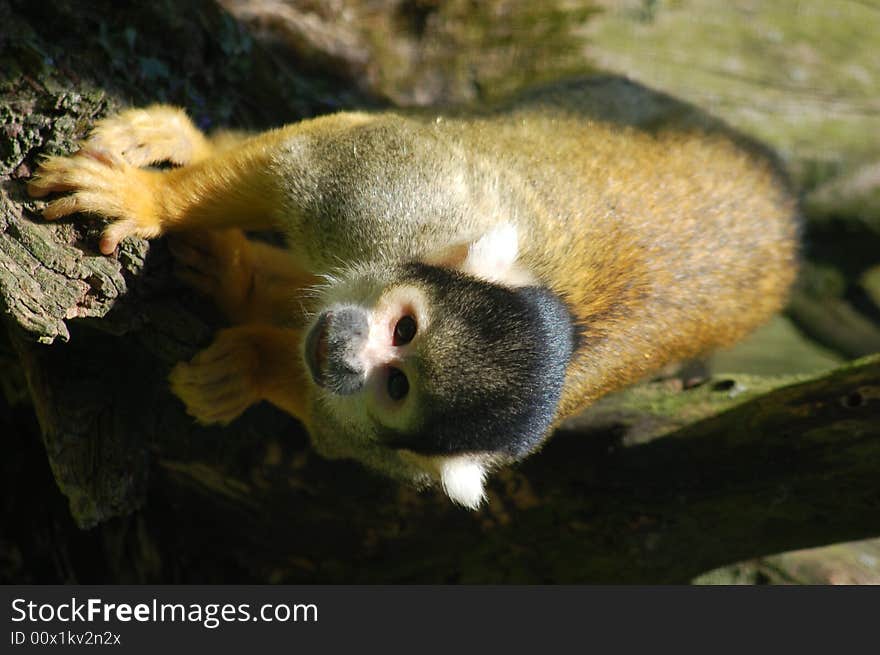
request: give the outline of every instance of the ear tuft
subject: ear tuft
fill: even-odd
[[[470,509],[477,509],[485,498],[484,483],[486,472],[485,467],[473,459],[468,457],[460,456],[456,457],[442,458],[440,465],[440,478],[444,490],[451,500]]]
[[[517,229],[512,223],[503,223],[490,230],[481,237],[469,245],[467,255],[461,267],[462,271],[490,282],[503,282],[507,281],[518,257],[519,249],[519,239]]]

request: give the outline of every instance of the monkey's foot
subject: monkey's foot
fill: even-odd
[[[211,150],[206,138],[195,126],[182,109],[166,105],[155,105],[142,109],[129,109],[117,115],[103,119],[96,124],[84,147],[112,153],[134,166],[144,166],[166,161],[178,165],[185,165],[206,158]]]
[[[246,327],[223,329],[210,346],[197,354],[190,362],[177,364],[168,377],[173,393],[183,401],[189,414],[202,424],[228,424],[239,416],[250,406],[262,400],[260,380],[260,365],[259,344],[254,331]]]
[[[255,273],[249,242],[240,230],[226,230],[186,232],[175,234],[169,239],[169,247],[177,262],[176,275],[190,286],[211,298],[230,319],[241,322],[248,318],[248,311],[255,285]]]
[[[55,192],[72,192],[66,196],[50,202],[43,211],[44,218],[52,220],[81,212],[94,214],[115,220],[104,229],[99,249],[105,254],[111,254],[123,238],[132,235],[147,238],[158,236],[161,232],[158,200],[161,196],[161,175],[157,172],[135,168],[119,157],[109,152],[85,148],[73,156],[67,157],[56,156],[45,159],[27,186],[30,195],[39,198]]]

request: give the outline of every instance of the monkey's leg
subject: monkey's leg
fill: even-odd
[[[288,251],[261,242],[248,240],[240,230],[226,230],[185,232],[174,235],[168,243],[176,259],[178,276],[195,289],[210,297],[233,323],[259,323],[279,325],[298,325],[303,319],[302,303],[306,300],[304,291],[317,283],[319,279],[299,269]]]
[[[236,418],[250,406],[264,399],[302,420],[306,418],[309,405],[308,386],[305,380],[306,373],[300,351],[300,333],[296,330],[264,325],[246,325],[221,330],[211,345],[199,353],[190,361],[177,364],[168,377],[172,391],[183,401],[189,414],[204,424],[227,424]]]

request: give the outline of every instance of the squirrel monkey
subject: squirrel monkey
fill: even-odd
[[[168,233],[184,279],[215,299],[235,326],[220,331],[213,345],[171,371],[171,387],[197,421],[227,424],[258,400],[268,400],[303,421],[317,450],[326,456],[355,458],[374,468],[421,485],[439,481],[451,499],[472,509],[482,502],[487,472],[532,453],[561,421],[599,398],[669,364],[734,342],[778,311],[796,274],[797,205],[770,154],[688,105],[619,78],[599,77],[548,87],[505,105],[472,113],[341,113],[315,118],[253,136],[227,133],[208,139],[178,108],[154,106],[102,120],[74,156],[46,158],[27,188],[34,197],[63,191],[42,212],[48,220],[83,212],[109,218],[99,249],[107,255],[129,234],[151,239]],[[240,230],[276,228],[286,236],[287,250],[248,240]],[[156,170],[144,167],[164,160],[178,167]]]

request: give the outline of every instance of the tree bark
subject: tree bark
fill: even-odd
[[[24,379],[54,479],[67,499],[70,513],[80,528],[98,527],[100,547],[110,560],[102,573],[78,572],[78,581],[207,582],[683,582],[708,569],[747,557],[880,534],[880,358],[861,360],[825,376],[801,381],[737,377],[711,381],[691,391],[657,382],[605,400],[558,432],[539,455],[492,478],[488,506],[475,514],[452,506],[438,491],[419,492],[378,477],[352,462],[327,462],[314,454],[297,422],[269,406],[255,407],[226,429],[195,426],[164,381],[171,366],[207,345],[220,322],[214,309],[174,280],[164,243],[128,239],[114,259],[97,254],[95,224],[43,224],[23,188],[39,154],[70,152],[95,119],[122,105],[168,100],[186,106],[203,126],[210,121],[257,127],[372,101],[352,84],[282,61],[209,2],[121,12],[110,3],[60,2],[37,8],[16,1],[0,7],[0,23],[8,27],[0,42],[0,120],[0,302],[10,345],[1,374],[9,406],[21,399]],[[19,405],[0,416],[8,431],[28,432]],[[17,476],[15,491],[24,500],[40,477]]]

